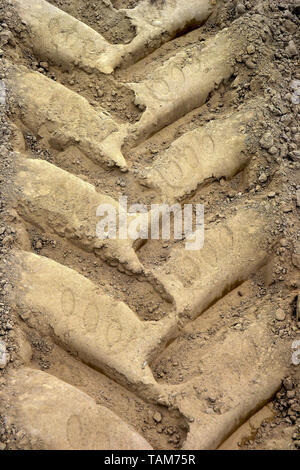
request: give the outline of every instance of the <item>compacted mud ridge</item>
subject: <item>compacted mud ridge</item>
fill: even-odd
[[[0,449],[300,449],[300,392],[299,388],[300,338],[300,152],[299,105],[300,101],[299,40],[299,1],[151,0],[0,0],[1,223],[0,228],[1,265],[0,276]],[[99,240],[96,235],[96,207],[109,203],[118,210],[119,196],[127,196],[129,204],[204,204],[205,238],[202,250],[187,251],[184,240]],[[150,219],[141,215],[137,222],[150,227]]]

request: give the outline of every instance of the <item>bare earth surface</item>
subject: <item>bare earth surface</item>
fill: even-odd
[[[244,449],[300,449],[300,140],[299,1],[211,0],[0,0],[0,177],[1,183],[0,206],[0,450],[19,449]],[[96,209],[101,203],[118,207],[119,196],[127,196],[128,204],[143,203],[150,209],[150,204],[205,204],[205,247],[196,251],[185,250],[185,240],[98,240]],[[150,220],[130,214],[130,220],[143,221],[150,231]]]

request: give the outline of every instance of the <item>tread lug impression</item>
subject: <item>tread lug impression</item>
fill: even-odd
[[[139,122],[133,126],[130,139],[137,144],[145,140],[156,132],[180,118],[194,109],[204,104],[210,95],[222,82],[226,82],[233,74],[236,59],[245,51],[248,44],[247,33],[239,31],[242,23],[238,22],[220,32],[214,37],[202,43],[194,45],[170,58],[150,71],[145,79],[138,82],[129,83],[128,86],[135,92],[136,98],[135,103],[142,108],[146,108]],[[261,42],[261,38],[256,39]]]
[[[108,260],[117,261],[129,271],[134,272],[142,272],[142,267],[133,248],[133,240],[98,239],[96,231],[97,221],[97,209],[99,205],[109,204],[118,211],[118,203],[109,196],[98,193],[92,185],[45,161],[20,158],[13,193],[16,208],[21,216],[29,222],[49,233],[55,233],[70,240],[74,243],[89,251],[93,251],[103,258]]]
[[[257,318],[249,318],[251,325],[245,331],[239,332],[233,329],[223,330],[211,344],[207,346],[200,356],[202,374],[192,379],[175,390],[180,397],[180,391],[184,391],[190,400],[178,399],[178,407],[183,414],[193,418],[187,438],[183,448],[192,450],[201,449],[215,449],[250,416],[270,401],[280,387],[282,380],[287,372],[287,366],[289,362],[289,353],[286,341],[279,339],[275,341],[269,326],[270,316],[263,313]],[[209,397],[216,397],[215,410],[208,406]],[[201,395],[202,390],[202,399],[196,399],[197,393]],[[255,363],[255,368],[249,366]]]
[[[70,145],[76,146],[83,155],[92,160],[97,164],[115,165],[126,170],[127,166],[121,151],[122,140],[125,129],[119,127],[106,112],[97,113],[89,104],[86,99],[76,93],[38,73],[29,71],[25,69],[11,67],[8,76],[5,81],[12,97],[19,105],[18,117],[24,127],[42,138],[46,144],[55,149],[63,151]]]
[[[176,327],[176,320],[168,317],[158,322],[141,322],[134,312],[123,303],[113,299],[107,295],[93,283],[76,272],[44,257],[24,252],[16,252],[12,263],[19,267],[16,275],[22,287],[14,292],[12,298],[20,312],[22,318],[31,326],[45,335],[53,335],[56,340],[68,349],[78,354],[81,359],[99,370],[103,370],[109,375],[125,384],[130,384],[147,396],[147,389],[158,397],[160,388],[154,379],[148,365],[144,365],[155,351],[165,343],[174,331]]]
[[[1,410],[7,421],[25,431],[34,449],[49,450],[149,450],[153,449],[140,435],[126,424],[116,415],[105,407],[99,405],[90,397],[76,388],[44,372],[27,368],[11,373],[6,391],[11,393],[7,398],[11,403],[11,407],[7,410]]]
[[[247,136],[246,127],[255,117],[255,113],[247,112],[241,112],[227,118],[215,120],[208,124],[187,133],[173,142],[165,152],[157,158],[152,167],[145,171],[143,184],[158,191],[164,201],[173,202],[191,193],[208,180],[224,177],[229,178],[233,176],[246,166],[249,160],[246,144]]]
[[[187,251],[183,248],[175,248],[171,251],[168,261],[161,267],[155,269],[155,275],[174,298],[178,311],[188,313],[189,317],[193,318],[203,311],[230,289],[248,279],[250,275],[268,262],[269,241],[273,242],[274,221],[271,214],[265,215],[265,209],[262,205],[260,208],[246,207],[239,207],[235,215],[207,230],[203,249],[195,251]]]
[[[157,6],[150,3],[146,0],[142,2],[133,10],[126,10],[128,16],[137,30],[136,36],[129,44],[113,45],[106,41],[104,37],[85,24],[47,2],[43,0],[14,0],[21,18],[30,28],[33,48],[38,55],[60,65],[68,66],[78,64],[84,69],[99,71],[103,73],[110,74],[125,61],[127,63],[134,62],[142,58],[146,53],[148,44],[154,41],[164,42],[169,40],[181,31],[190,26],[198,26],[205,22],[213,10],[213,6],[210,0],[166,0],[161,9],[157,12]]]

